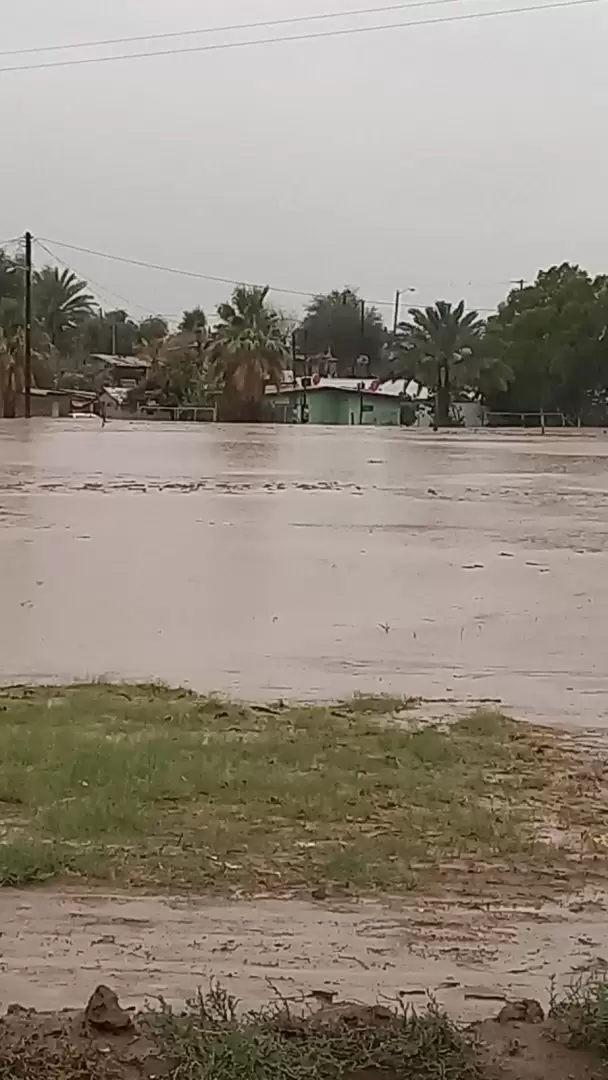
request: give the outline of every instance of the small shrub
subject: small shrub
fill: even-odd
[[[594,974],[583,976],[573,981],[561,997],[552,996],[551,1016],[563,1024],[567,1032],[570,1044],[575,1048],[593,1051],[608,1059],[608,980],[605,974]]]
[[[316,1024],[314,1014],[304,1018],[292,1014],[286,1004],[238,1016],[236,1001],[217,985],[213,985],[207,995],[199,994],[182,1013],[175,1013],[165,1004],[160,1013],[150,1013],[150,1028],[163,1056],[175,1064],[173,1080],[195,1080],[213,1076],[214,1080],[308,1080],[348,1080],[352,1077],[378,1075],[390,1080],[405,1077],[412,1080],[480,1080],[481,1074],[476,1058],[474,1042],[432,1003],[427,1013],[420,1015],[413,1011],[403,1011],[378,1023],[349,1023],[339,1017],[327,1023]]]

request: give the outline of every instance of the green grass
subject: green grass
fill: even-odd
[[[385,1080],[440,1080],[478,1080],[482,1075],[471,1036],[458,1029],[452,1021],[433,1006],[420,1016],[411,1010],[390,1016],[385,1008],[379,1021],[362,1010],[359,1022],[349,1022],[338,1017],[319,1022],[319,1017],[297,1018],[284,1006],[242,1016],[236,1014],[236,1002],[217,987],[213,987],[208,995],[200,995],[179,1015],[167,1008],[151,1017],[151,1029],[161,1049],[161,1057],[176,1062],[173,1080],[198,1080],[202,1077],[212,1077],[216,1080],[250,1080],[253,1076],[265,1080],[345,1080],[381,1077]]]
[[[352,713],[373,714],[384,716],[407,710],[418,704],[418,699],[405,696],[395,696],[386,694],[376,695],[368,695],[361,693],[357,693],[352,697],[336,704],[335,708],[342,709]]]
[[[599,1055],[608,1062],[608,980],[605,975],[592,974],[581,977],[573,981],[563,994],[553,997],[551,1008],[551,1018],[559,1022],[561,1028],[566,1034],[570,1045],[577,1049],[586,1049]]]
[[[329,882],[345,888],[411,889],[449,859],[521,859],[535,851],[531,807],[565,804],[558,749],[538,753],[548,736],[493,713],[479,712],[445,730],[415,723],[391,725],[389,713],[406,708],[406,699],[357,698],[337,706],[249,706],[155,686],[92,685],[67,688],[16,688],[0,693],[0,884],[15,885],[66,875],[147,886],[294,888]]]
[[[255,1012],[237,1014],[235,1001],[219,987],[213,985],[206,995],[201,994],[180,1013],[163,1006],[136,1018],[144,1037],[130,1039],[127,1054],[124,1045],[108,1036],[99,1036],[59,1014],[52,1018],[52,1033],[48,1014],[30,1014],[0,1027],[0,1080],[130,1080],[135,1076],[170,1076],[174,1080],[253,1080],[403,1080],[480,1080],[487,1075],[480,1067],[476,1041],[432,1005],[426,1013],[402,1012],[393,1014],[386,1009],[357,1009],[347,1015],[310,1014],[303,1006],[296,1017],[285,1004]]]

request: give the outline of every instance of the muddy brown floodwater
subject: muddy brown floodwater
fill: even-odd
[[[599,434],[528,435],[460,432],[436,435],[400,430],[145,425],[113,422],[103,431],[95,421],[1,421],[0,426],[0,680],[76,680],[89,677],[152,678],[249,697],[331,698],[356,692],[397,692],[458,700],[499,699],[518,714],[601,724],[608,714],[608,680],[604,629],[608,598],[608,440]]]

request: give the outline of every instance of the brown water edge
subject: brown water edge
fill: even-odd
[[[608,712],[608,682],[603,635],[608,589],[606,568],[608,439],[592,435],[515,435],[273,427],[199,427],[112,423],[103,431],[92,421],[0,422],[0,679],[5,682],[106,677],[121,679],[154,678],[248,698],[332,699],[358,691],[404,693],[463,702],[497,698],[518,715],[604,725]]]

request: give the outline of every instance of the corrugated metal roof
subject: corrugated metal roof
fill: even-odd
[[[48,389],[35,387],[31,387],[30,392],[32,396],[41,397],[57,396],[70,397],[72,396],[73,391],[65,389],[49,388]]]
[[[322,375],[317,381],[304,388],[301,376],[281,386],[280,393],[287,393],[299,392],[305,389],[307,393],[325,390],[371,394],[375,396],[392,398],[406,396],[412,399],[427,399],[429,390],[414,380],[408,380],[402,378],[382,381],[372,378],[335,378]],[[270,393],[276,392],[274,388],[267,388]]]
[[[111,366],[118,368],[126,368],[130,369],[139,368],[146,369],[152,367],[152,361],[147,358],[139,356],[134,356],[128,357],[97,353],[99,354],[91,354],[91,358]]]

